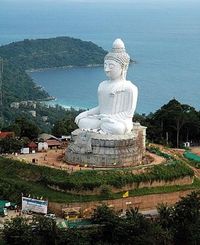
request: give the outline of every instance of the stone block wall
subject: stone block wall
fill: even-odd
[[[109,186],[110,189],[112,193],[124,192],[136,189],[145,188],[163,187],[164,186],[171,186],[180,185],[178,186],[186,185],[190,185],[193,183],[194,177],[186,176],[185,177],[168,181],[161,180],[159,181],[149,181],[137,183],[135,183],[123,186],[122,188],[116,188],[112,186]],[[48,185],[48,187],[54,190],[62,192],[65,192],[77,195],[77,194],[86,195],[100,195],[101,193],[101,186],[100,188],[96,188],[92,190],[79,190],[79,191],[74,189],[70,190],[67,190],[59,188],[59,186],[53,185]]]
[[[133,128],[132,132],[130,134],[122,135],[105,135],[86,131],[82,131],[79,129],[72,132],[71,142],[66,150],[65,160],[71,164],[75,164],[92,166],[99,167],[114,167],[133,166],[141,164],[145,151],[146,128],[136,123]]]
[[[130,197],[112,200],[98,201],[87,202],[65,203],[61,203],[49,202],[49,210],[50,208],[51,212],[55,212],[58,215],[62,215],[62,209],[68,207],[79,207],[83,210],[87,209],[91,209],[91,214],[95,208],[103,203],[109,206],[112,206],[116,211],[125,210],[131,207],[135,207],[139,208],[139,211],[156,209],[157,206],[162,203],[169,205],[173,205],[180,200],[180,198],[185,196],[191,193],[192,191],[193,190],[188,190],[186,191],[182,191],[170,193],[156,194],[152,194],[150,195]]]

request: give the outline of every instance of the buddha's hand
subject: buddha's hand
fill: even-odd
[[[112,117],[108,114],[99,114],[98,117],[100,119],[110,118]]]
[[[75,122],[78,126],[79,121],[83,118],[88,117],[88,111],[85,111],[81,113],[75,118]]]
[[[115,123],[115,120],[110,117],[107,115],[105,115],[105,116],[101,118],[101,120],[102,122]]]

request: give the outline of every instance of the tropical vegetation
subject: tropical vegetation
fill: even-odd
[[[22,192],[27,195],[32,194],[30,195],[44,196],[53,201],[57,201],[61,198],[63,202],[66,197],[63,191],[68,195],[68,201],[76,200],[80,200],[80,196],[83,196],[83,200],[89,200],[93,194],[93,200],[98,199],[119,198],[121,194],[120,188],[129,185],[131,190],[135,188],[130,187],[134,183],[136,190],[141,182],[166,181],[174,180],[186,177],[193,177],[194,174],[192,170],[182,162],[174,161],[164,164],[150,167],[143,173],[133,174],[132,169],[99,170],[82,170],[69,173],[65,171],[46,167],[29,164],[2,157],[0,159],[0,198],[16,201],[20,201],[21,193]],[[112,194],[112,188],[118,188],[118,195]],[[90,196],[80,194],[84,191],[91,191]],[[97,187],[101,191],[98,195],[93,192]],[[71,194],[71,191],[75,192],[75,195]]]
[[[154,113],[150,113],[149,115],[135,115],[134,120],[141,122],[141,124],[147,126],[147,137],[149,141],[175,147],[183,147],[183,143],[187,142],[195,144],[199,144],[200,134],[200,112],[191,106],[186,104],[182,104],[175,99],[171,99],[168,103],[164,105]]]
[[[54,67],[81,66],[103,64],[103,58],[107,52],[91,42],[81,41],[82,40],[66,37],[58,37],[56,38],[29,40],[27,39],[23,41],[11,43],[0,47],[0,60],[3,61],[2,90],[2,104],[0,109],[2,112],[0,120],[0,128],[14,121],[19,112],[28,114],[26,108],[19,108],[19,110],[10,108],[10,104],[13,102],[30,101],[38,101],[51,99],[48,93],[40,86],[35,83],[26,72],[26,70],[50,68]],[[45,128],[45,124],[38,115],[37,119],[44,129]],[[49,113],[54,110],[55,109],[49,108]],[[65,114],[63,108],[62,118]],[[50,125],[51,128],[54,123]],[[56,117],[54,117],[54,122]]]
[[[19,245],[23,243],[33,245],[47,244],[50,245],[62,245],[66,244],[73,245],[91,245],[95,244],[100,245],[106,244],[109,245],[114,244],[119,245],[126,244],[130,244],[140,245],[144,244],[155,245],[177,245],[184,244],[186,245],[199,244],[200,236],[200,196],[199,192],[193,192],[185,197],[183,197],[172,207],[162,204],[157,207],[158,213],[156,218],[150,217],[150,219],[140,213],[137,208],[133,208],[127,209],[125,214],[122,216],[117,212],[105,205],[99,206],[94,212],[90,221],[92,225],[79,228],[70,228],[64,229],[57,226],[55,220],[39,216],[34,216],[32,220],[28,220],[22,217],[18,217],[6,222],[2,232],[1,239],[2,243],[9,245],[14,244]]]

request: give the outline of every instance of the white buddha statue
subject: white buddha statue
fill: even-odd
[[[112,51],[107,54],[104,59],[104,70],[108,78],[108,80],[101,82],[98,88],[98,101],[99,105],[96,107],[81,113],[74,119],[79,128],[83,130],[87,130],[97,132],[104,134],[124,135],[125,134],[131,132],[133,125],[132,120],[136,107],[137,99],[138,95],[138,91],[137,87],[130,82],[126,80],[126,76],[128,67],[130,61],[130,57],[126,52],[124,44],[121,39],[116,39],[113,44]]]

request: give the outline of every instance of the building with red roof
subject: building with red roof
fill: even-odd
[[[0,131],[0,139],[6,138],[9,137],[13,138],[14,136],[14,132],[5,132],[7,131],[4,132]]]

